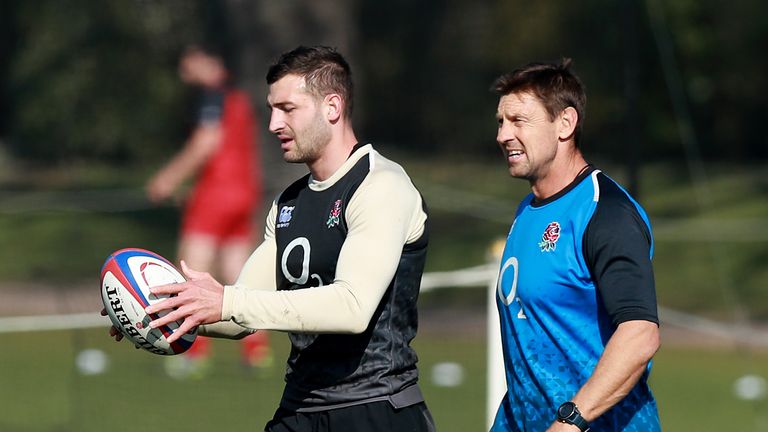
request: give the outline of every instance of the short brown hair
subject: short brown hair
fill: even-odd
[[[503,74],[495,80],[492,88],[500,97],[513,93],[530,93],[540,100],[548,113],[550,120],[554,120],[557,115],[568,107],[573,107],[578,115],[578,121],[574,133],[574,138],[577,147],[585,117],[586,101],[585,88],[581,81],[570,69],[572,62],[570,58],[564,58],[559,64],[549,63],[530,63],[510,73]]]
[[[303,77],[309,93],[317,97],[321,98],[329,94],[339,94],[344,101],[346,118],[351,118],[353,103],[353,86],[350,67],[345,59],[333,48],[322,46],[316,46],[310,47],[300,46],[293,50],[282,54],[274,64],[270,67],[266,76],[267,84],[271,85],[286,75],[293,74]]]

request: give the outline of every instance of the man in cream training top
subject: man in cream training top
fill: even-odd
[[[236,338],[264,329],[288,331],[292,345],[287,364],[286,385],[276,416],[266,425],[266,431],[343,430],[387,431],[396,430],[431,431],[435,428],[418,386],[417,356],[409,344],[417,330],[416,302],[426,254],[427,238],[427,212],[422,198],[401,166],[381,156],[371,145],[359,145],[351,124],[352,84],[348,63],[335,50],[325,47],[299,47],[282,55],[266,74],[269,86],[268,105],[271,110],[270,131],[278,137],[287,162],[307,164],[310,173],[289,186],[274,202],[266,222],[265,239],[248,260],[234,286],[223,286],[209,275],[181,265],[188,282],[154,288],[153,293],[177,295],[147,309],[147,313],[176,309],[151,323],[153,327],[178,319],[185,319],[175,336],[198,326],[202,335]]]

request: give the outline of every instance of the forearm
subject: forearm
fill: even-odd
[[[221,133],[218,126],[199,126],[192,134],[181,151],[168,162],[158,173],[156,177],[161,178],[175,188],[185,180],[193,175],[205,162],[215,150],[219,142]]]
[[[228,313],[233,321],[247,328],[302,332],[325,333],[360,333],[366,329],[371,316],[364,304],[375,302],[380,295],[369,293],[370,298],[360,298],[360,293],[353,290],[348,284],[337,282],[326,286],[289,291],[274,291],[250,290],[234,286],[225,288],[223,318],[228,318]]]
[[[255,332],[255,330],[246,328],[231,321],[223,321],[217,323],[202,325],[198,327],[198,334],[202,336],[231,339],[240,339]]]
[[[594,420],[623,399],[632,389],[646,370],[648,363],[656,352],[659,346],[659,329],[655,323],[647,321],[628,321],[619,325],[616,331],[609,341],[594,371],[589,379],[572,399],[581,412],[583,417],[589,421]]]

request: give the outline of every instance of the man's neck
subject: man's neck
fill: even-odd
[[[357,142],[354,132],[351,128],[344,128],[339,135],[333,137],[324,150],[320,158],[307,164],[313,179],[319,181],[323,181],[329,178],[342,166],[349,156]]]
[[[542,201],[556,194],[573,182],[576,177],[580,174],[587,164],[581,153],[577,150],[558,160],[557,158],[548,169],[546,175],[531,181],[531,188],[535,196],[537,201]]]

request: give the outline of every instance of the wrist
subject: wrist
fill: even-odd
[[[237,288],[233,286],[223,286],[222,295],[221,315],[218,320],[224,321],[228,321],[232,319],[235,312],[233,309],[235,302],[234,298],[237,294]]]
[[[575,403],[571,401],[569,401],[562,404],[558,409],[556,419],[559,422],[569,424],[577,427],[582,432],[586,432],[590,430],[590,425],[582,415]]]

